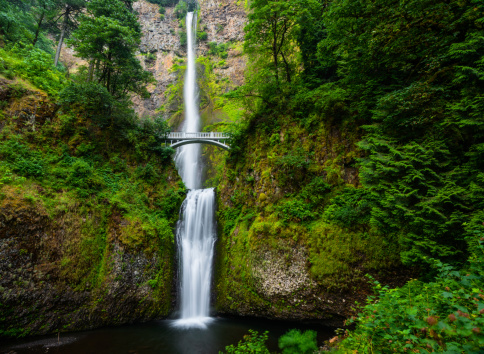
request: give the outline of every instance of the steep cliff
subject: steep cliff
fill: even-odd
[[[197,28],[199,33],[205,34],[197,40],[198,70],[198,84],[201,89],[201,107],[204,124],[210,124],[227,117],[222,110],[223,104],[219,96],[229,90],[242,84],[244,80],[244,72],[246,60],[242,54],[241,45],[244,35],[243,29],[246,21],[246,15],[243,3],[233,0],[226,1],[216,0],[199,1],[199,12]],[[183,17],[179,20],[174,12],[174,7],[166,7],[163,16],[159,12],[159,6],[143,0],[134,3],[134,9],[139,13],[138,18],[141,25],[143,34],[139,58],[147,71],[152,72],[156,80],[156,84],[148,88],[151,98],[143,100],[139,97],[134,98],[136,110],[140,115],[154,115],[161,112],[167,120],[171,118],[176,129],[183,116],[183,98],[182,94],[186,55],[186,43],[181,39],[186,31]]]
[[[362,302],[370,292],[365,274],[369,273],[381,281],[394,286],[402,284],[409,275],[407,271],[400,268],[398,247],[360,221],[367,212],[357,196],[360,190],[355,159],[360,153],[355,145],[360,133],[356,126],[314,122],[309,129],[291,117],[278,114],[253,119],[243,138],[236,142],[239,152],[232,152],[218,176],[219,234],[216,282],[216,307],[219,313],[289,319],[321,319],[341,326],[343,319],[353,314],[355,301]],[[277,126],[276,132],[269,135],[264,132]]]
[[[172,307],[172,287],[174,275],[174,237],[172,231],[185,190],[170,160],[167,165],[159,164],[154,156],[146,156],[152,165],[136,154],[132,146],[125,142],[123,147],[95,125],[90,125],[87,116],[60,113],[58,106],[43,92],[20,80],[8,80],[0,78],[0,96],[3,103],[0,120],[0,278],[0,336],[16,336],[92,328],[104,325],[119,324],[167,316]]]

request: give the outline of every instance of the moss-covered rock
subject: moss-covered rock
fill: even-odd
[[[385,283],[400,284],[409,276],[400,267],[398,244],[386,244],[383,237],[373,232],[364,218],[364,212],[351,214],[355,220],[354,224],[340,225],[337,220],[344,206],[332,207],[338,195],[360,190],[355,158],[361,154],[355,146],[360,132],[351,126],[335,126],[321,122],[309,129],[288,117],[280,116],[273,119],[270,127],[271,135],[264,131],[264,117],[256,121],[255,126],[245,132],[243,140],[221,168],[217,177],[218,184],[219,226],[218,256],[216,270],[216,307],[219,313],[290,319],[321,319],[341,325],[344,318],[352,314],[355,301],[363,302],[370,290],[364,275],[369,272]],[[342,216],[350,224],[352,219]]]
[[[43,92],[33,90],[21,82],[0,81],[0,93],[5,99],[0,124],[0,336],[19,336],[86,329],[165,317],[172,310],[174,269],[174,227],[185,190],[171,160],[163,160],[140,145],[121,144],[94,125],[90,125],[88,117],[59,115],[53,103]],[[17,85],[13,93],[12,84]]]

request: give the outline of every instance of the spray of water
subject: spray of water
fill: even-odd
[[[181,314],[180,318],[174,322],[174,326],[186,328],[204,328],[213,319],[209,317],[210,303],[210,292],[213,256],[213,251],[216,235],[214,214],[215,206],[215,194],[213,189],[197,189],[201,187],[200,154],[201,149],[199,144],[191,144],[180,147],[175,159],[178,170],[186,186],[191,189],[182,205],[176,234],[180,259],[180,283]],[[197,132],[200,128],[200,120],[198,110],[198,90],[196,84],[195,51],[196,16],[191,11],[186,16],[187,36],[187,67],[184,90],[185,108],[186,113],[183,131],[190,132]]]

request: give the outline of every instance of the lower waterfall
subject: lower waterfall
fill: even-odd
[[[181,318],[174,323],[178,326],[191,327],[205,327],[205,324],[211,320],[209,316],[210,297],[213,251],[216,235],[214,215],[215,201],[215,194],[213,189],[190,190],[181,208],[181,217],[177,226],[177,234],[178,250],[180,258],[181,284],[180,290],[181,302]]]

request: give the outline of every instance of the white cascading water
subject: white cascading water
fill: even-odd
[[[196,82],[195,47],[196,17],[193,12],[189,12],[186,17],[187,37],[187,66],[185,76],[184,91],[185,119],[182,127],[182,131],[187,132],[200,132],[200,121],[198,109],[198,88]],[[178,148],[175,160],[179,173],[188,189],[197,189],[201,188],[200,154],[201,149],[200,144],[189,144]]]
[[[180,318],[174,322],[174,326],[186,328],[205,328],[207,323],[213,320],[209,317],[210,305],[210,296],[213,250],[216,237],[216,232],[214,216],[215,202],[215,194],[213,189],[199,189],[201,184],[200,144],[189,144],[179,148],[175,160],[179,172],[186,186],[191,189],[182,205],[176,232],[180,262],[180,310],[181,314]],[[187,66],[184,89],[185,111],[185,119],[182,130],[186,132],[198,132],[200,128],[200,120],[198,110],[198,91],[196,83],[195,48],[196,17],[193,12],[189,12],[186,17],[187,37]]]

